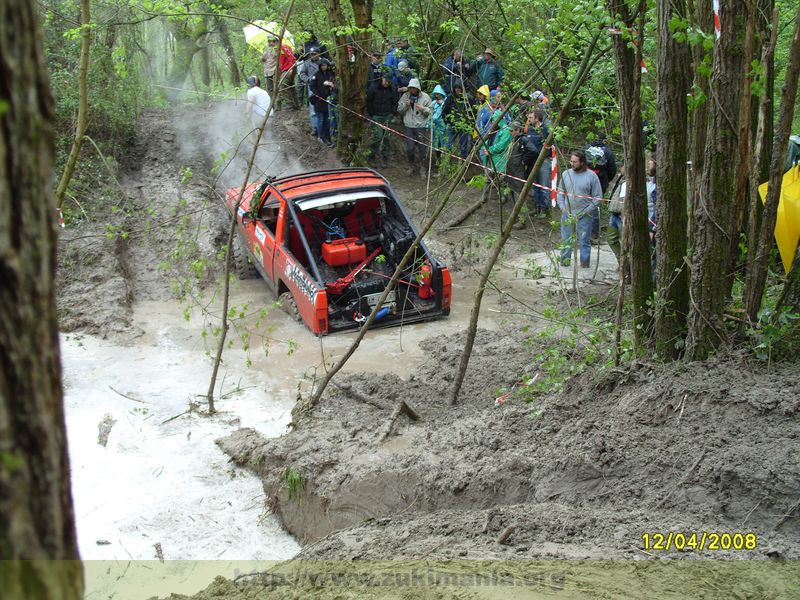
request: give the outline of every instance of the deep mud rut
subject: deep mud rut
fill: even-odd
[[[304,548],[298,557],[317,560],[402,559],[410,561],[477,560],[626,559],[648,564],[659,558],[751,558],[769,566],[777,559],[800,559],[800,523],[796,514],[800,476],[798,460],[800,391],[796,366],[754,364],[738,355],[690,365],[639,364],[620,370],[591,371],[567,383],[563,392],[495,405],[495,397],[521,378],[541,374],[541,353],[559,342],[535,334],[546,325],[537,315],[549,304],[561,310],[580,301],[549,275],[552,270],[539,253],[556,245],[550,223],[530,219],[528,228],[514,234],[484,300],[480,331],[458,406],[448,405],[449,388],[460,356],[477,274],[497,233],[502,208],[494,200],[458,228],[431,233],[428,245],[453,270],[454,306],[449,319],[370,333],[338,381],[385,406],[378,409],[331,385],[315,411],[296,411],[291,433],[269,440],[252,428],[239,429],[217,443],[236,462],[262,477],[268,505]],[[187,113],[149,112],[139,122],[137,146],[123,167],[124,210],[67,230],[62,239],[59,307],[62,329],[101,335],[133,346],[148,336],[147,326],[132,320],[132,306],[143,301],[159,303],[164,311],[188,312],[202,329],[201,306],[218,307],[219,251],[228,222],[217,193],[241,182],[242,160],[236,157],[227,169],[211,170],[230,140],[239,107],[218,105]],[[253,329],[252,348],[273,344],[270,356],[293,365],[273,372],[273,396],[284,398],[308,394],[309,376],[346,351],[353,334],[317,339],[275,310]],[[332,152],[308,137],[306,113],[278,113],[258,165],[262,171],[278,174],[339,166]],[[643,533],[753,532],[758,540],[752,551],[665,551],[644,548]],[[418,225],[433,208],[437,191],[426,201],[425,190],[445,182],[405,176],[400,160],[384,171]],[[745,589],[745,598],[781,589],[783,578],[775,583],[739,569],[739,581],[711,570],[706,573],[721,592]],[[631,585],[575,572],[566,574],[577,590],[596,589],[598,597],[630,597]],[[251,310],[274,301],[260,281],[234,286],[233,303]],[[221,579],[197,597],[273,597],[263,586],[249,592]],[[377,439],[397,399],[405,399],[422,417],[414,423],[402,415],[385,441]],[[602,305],[612,289],[601,281],[584,288],[580,302]],[[463,185],[444,220],[458,213],[480,193]],[[108,223],[134,231],[127,239],[103,237]],[[418,597],[363,589],[349,597]],[[274,597],[307,597],[301,585],[294,596],[278,589]],[[456,597],[495,597],[466,589]],[[287,468],[300,477],[289,490]],[[283,346],[289,339],[295,354],[287,359]],[[179,303],[181,291],[195,300]],[[670,574],[677,583],[687,574]]]

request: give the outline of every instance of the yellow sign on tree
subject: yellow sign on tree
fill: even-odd
[[[800,240],[800,165],[796,165],[783,175],[775,229],[775,237],[786,274],[791,268],[796,249]],[[758,187],[762,202],[765,202],[768,188],[768,181]]]

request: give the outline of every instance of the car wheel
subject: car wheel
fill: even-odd
[[[250,260],[243,240],[241,235],[237,233],[234,238],[233,243],[233,260],[236,273],[239,279],[247,279],[256,277],[258,273],[255,267]]]
[[[282,310],[288,314],[292,319],[299,322],[301,318],[296,301],[291,292],[288,291],[281,294],[278,299],[279,304]]]

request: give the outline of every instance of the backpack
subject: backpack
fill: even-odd
[[[594,171],[597,171],[606,166],[607,160],[606,155],[602,147],[594,146],[588,146],[585,151],[587,166]]]

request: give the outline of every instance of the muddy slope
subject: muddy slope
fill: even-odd
[[[251,430],[241,430],[217,443],[239,463],[248,465],[262,476],[270,505],[302,544],[313,543],[302,555],[315,558],[491,558],[508,557],[621,558],[642,556],[642,533],[662,531],[752,531],[758,535],[758,547],[751,552],[721,553],[741,557],[800,557],[800,525],[795,517],[782,518],[796,501],[800,485],[799,438],[800,387],[794,366],[775,366],[771,372],[738,356],[697,364],[655,368],[641,363],[629,369],[591,373],[572,381],[562,394],[540,398],[533,402],[511,401],[496,409],[493,389],[536,372],[532,351],[519,336],[485,333],[479,338],[460,407],[450,408],[445,394],[462,342],[459,337],[430,342],[430,364],[407,382],[393,377],[351,376],[346,384],[391,406],[394,398],[406,397],[423,418],[413,423],[402,416],[391,437],[381,443],[376,439],[389,413],[331,390],[311,416],[299,417],[297,431],[268,442]],[[286,468],[302,476],[302,489],[288,490]],[[509,526],[515,528],[504,545],[496,540]]]

